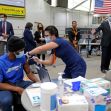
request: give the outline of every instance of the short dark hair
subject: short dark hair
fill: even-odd
[[[33,24],[30,22],[29,22],[25,24],[27,25],[24,27],[29,29],[33,27]]]
[[[1,15],[3,15],[3,17],[7,18],[7,15],[5,14],[0,14]]]
[[[45,31],[47,31],[52,35],[56,35],[54,36],[59,37],[58,29],[54,26],[49,26],[45,28]]]
[[[9,52],[15,52],[20,50],[24,48],[25,48],[25,44],[24,40],[16,36],[13,36],[9,38],[7,42],[7,47]]]
[[[73,23],[73,22],[77,23],[77,21],[72,21],[72,25]]]

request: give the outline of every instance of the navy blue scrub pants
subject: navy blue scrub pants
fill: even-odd
[[[85,77],[86,71],[86,64],[84,60],[82,59],[76,63],[73,65],[72,65],[69,67],[66,66],[66,67],[64,71],[65,75],[64,73],[63,78],[75,78],[79,76]]]

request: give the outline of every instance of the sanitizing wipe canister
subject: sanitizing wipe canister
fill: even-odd
[[[57,85],[55,83],[49,82],[45,82],[41,84],[41,103],[40,107],[41,111],[56,111],[57,101],[56,102],[57,98],[56,100],[57,90]]]

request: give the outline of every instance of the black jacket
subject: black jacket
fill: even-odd
[[[97,28],[95,33],[93,34],[95,34],[101,30],[102,30],[103,33],[101,42],[101,46],[103,46],[108,47],[111,43],[111,31],[108,20],[104,20],[106,21],[103,21],[99,27]]]
[[[23,39],[24,39],[26,45],[25,46],[25,52],[29,51],[35,48],[36,48],[36,43],[33,38],[32,32],[27,28],[24,30],[23,36],[24,35]]]
[[[75,34],[73,32],[71,28],[71,31],[68,32],[69,40],[71,43],[72,43],[75,38]],[[77,31],[78,32],[76,38],[77,36],[77,41],[81,40],[80,39],[80,30],[78,28]]]
[[[46,43],[45,40],[43,41],[40,40],[41,36],[39,31],[36,31],[34,34],[36,42],[39,44],[45,44]],[[42,32],[43,37],[44,39],[44,32]]]

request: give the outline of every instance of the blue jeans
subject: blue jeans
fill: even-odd
[[[12,105],[14,105],[14,111],[26,111],[23,107],[21,103],[21,95],[17,94],[16,92],[6,91],[0,91],[0,110],[5,111],[12,111]],[[13,85],[20,87],[24,88],[24,89],[28,87],[28,86],[32,84],[33,83],[29,81],[25,81],[21,80],[22,81],[18,81]]]
[[[0,110],[5,111],[12,111],[12,107],[13,97],[12,93],[9,91],[0,91]]]

